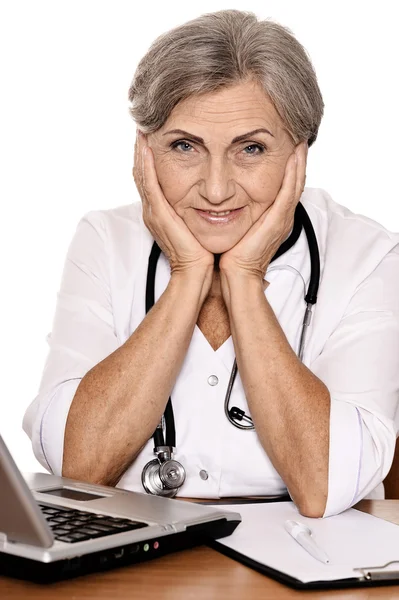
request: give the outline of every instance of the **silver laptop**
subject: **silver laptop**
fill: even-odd
[[[178,500],[127,491],[110,487],[88,484],[65,478],[43,473],[22,476],[0,435],[0,574],[42,582],[53,581],[91,572],[129,564],[158,557],[164,554],[196,545],[231,534],[242,519],[238,513]]]

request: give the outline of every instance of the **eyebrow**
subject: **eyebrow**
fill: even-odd
[[[259,128],[236,137],[232,140],[232,144],[242,141],[258,133],[265,133],[273,137],[275,136],[268,130],[264,128]],[[174,129],[163,134],[163,135],[174,134],[180,134],[197,142],[197,143],[204,144],[203,138],[194,135],[190,133],[180,129]]]

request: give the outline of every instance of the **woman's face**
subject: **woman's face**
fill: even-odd
[[[250,81],[201,96],[193,96],[180,102],[173,110],[162,128],[148,136],[148,142],[153,151],[159,183],[167,200],[204,248],[215,254],[226,252],[239,242],[253,224],[274,201],[282,184],[286,163],[294,148],[293,142],[268,97],[258,84]],[[210,213],[223,213],[232,210],[228,215]]]

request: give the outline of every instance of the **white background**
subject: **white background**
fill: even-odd
[[[202,13],[227,8],[251,10],[262,18],[270,17],[290,28],[308,51],[315,67],[326,107],[318,139],[309,152],[307,186],[325,188],[337,202],[377,220],[390,229],[399,232],[398,183],[399,96],[398,73],[399,41],[395,1],[364,2],[276,1],[256,0],[183,2],[136,2],[132,0],[34,0],[0,0],[0,75],[1,329],[2,333],[0,430],[22,471],[43,470],[33,457],[30,442],[20,426],[25,409],[36,395],[47,352],[46,335],[50,331],[65,254],[79,219],[88,211],[126,204],[137,198],[131,174],[135,127],[127,112],[127,91],[137,63],[157,35]]]

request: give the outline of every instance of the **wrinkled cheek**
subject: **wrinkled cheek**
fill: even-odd
[[[281,187],[283,176],[279,173],[276,173],[265,176],[257,178],[257,183],[254,187],[252,191],[252,197],[258,200],[258,202],[264,205],[264,209],[268,208],[275,200]]]
[[[171,164],[167,165],[160,165],[157,169],[158,180],[162,191],[167,201],[173,206],[179,203],[183,199],[185,198],[193,184],[184,169],[178,168]]]

